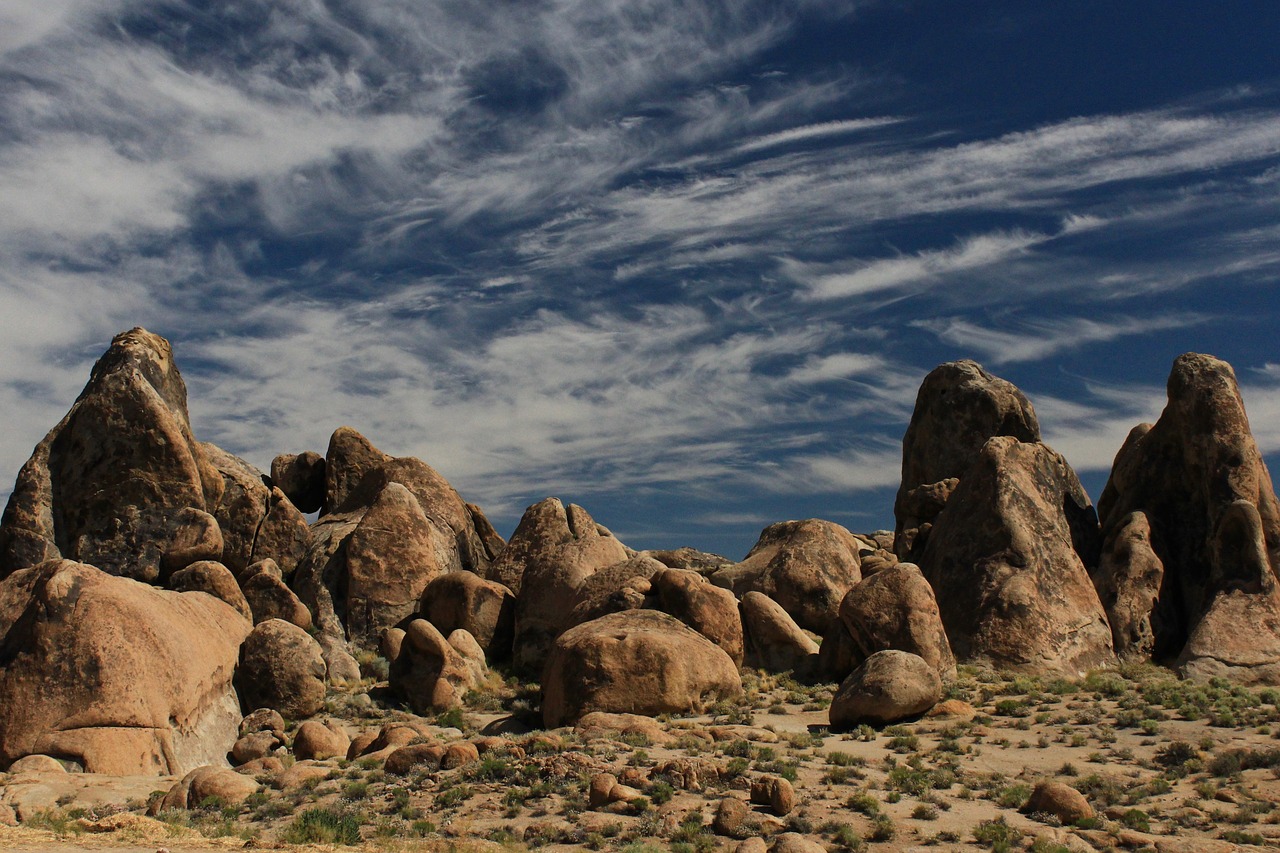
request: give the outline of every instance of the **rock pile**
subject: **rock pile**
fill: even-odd
[[[39,443],[19,474],[0,527],[0,768],[56,764],[98,773],[181,775],[165,802],[215,795],[236,802],[257,790],[250,777],[223,772],[230,761],[244,771],[276,767],[291,749],[298,785],[316,759],[378,755],[395,773],[474,761],[479,741],[462,751],[423,738],[427,730],[404,724],[361,740],[319,715],[338,688],[365,701],[404,702],[415,715],[446,713],[498,683],[489,665],[502,664],[541,683],[541,724],[658,738],[634,717],[704,711],[741,695],[743,666],[839,680],[829,719],[837,727],[885,723],[929,712],[962,662],[1071,677],[1122,659],[1175,663],[1186,676],[1280,684],[1280,504],[1254,441],[1231,367],[1209,356],[1185,355],[1174,364],[1167,408],[1155,425],[1137,427],[1120,450],[1097,514],[1067,461],[1041,441],[1035,410],[1019,390],[969,361],[942,365],[924,379],[904,442],[895,531],[862,535],[820,518],[771,524],[741,563],[686,548],[636,553],[579,506],[548,498],[528,507],[509,542],[435,470],[417,458],[390,456],[348,426],[334,431],[324,456],[311,451],[278,455],[268,474],[193,435],[184,387],[168,341],[137,328],[114,339],[66,417]],[[627,780],[599,778],[599,807],[628,809],[635,800]],[[784,786],[757,780],[751,799],[783,815]],[[503,726],[539,724],[528,714]]]

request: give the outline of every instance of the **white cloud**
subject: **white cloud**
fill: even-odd
[[[1114,316],[1106,320],[1095,320],[1083,317],[1030,320],[1017,323],[1014,330],[1007,331],[979,325],[965,319],[956,317],[914,321],[912,325],[932,332],[945,342],[980,353],[993,364],[1037,361],[1090,344],[1115,340],[1119,338],[1185,328],[1212,321],[1213,317],[1191,314],[1166,314],[1141,317]]]

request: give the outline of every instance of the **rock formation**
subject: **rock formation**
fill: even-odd
[[[418,609],[420,614],[446,636],[457,629],[464,629],[474,637],[489,659],[505,659],[510,657],[514,633],[515,597],[511,591],[497,582],[487,580],[470,571],[455,571],[438,576],[427,585],[421,596]]]
[[[138,327],[117,336],[93,369],[90,380],[66,416],[41,440],[20,472],[0,524],[0,577],[47,560],[64,558],[93,564],[107,573],[153,582],[161,575],[161,557],[187,509],[205,510],[219,502],[224,482],[193,437],[187,412],[186,389],[167,341]]]
[[[977,363],[966,360],[940,365],[927,375],[919,390],[913,414],[903,440],[902,478],[895,502],[894,551],[902,559],[918,562],[934,519],[941,510],[967,467],[990,437],[1008,435],[1026,443],[1040,441],[1039,424],[1031,404],[1017,387],[984,371]]]
[[[571,504],[566,508],[557,498],[548,498],[526,509],[506,548],[484,575],[511,589],[517,596],[513,658],[517,666],[529,670],[540,669],[553,640],[569,627],[570,607],[578,586],[598,569],[629,559],[628,550],[606,528],[597,524],[584,508]]]
[[[741,683],[735,664],[723,650],[670,615],[650,610],[632,610],[613,614],[570,628],[555,641],[542,676],[544,725],[550,728],[572,723],[591,711],[653,715],[699,711],[718,699],[740,695]]]
[[[1076,675],[1114,661],[1110,628],[1086,569],[1097,562],[1098,534],[1094,511],[1075,474],[1063,458],[1042,443],[1025,443],[1009,435],[988,439],[967,468],[928,537],[919,565],[935,593],[950,645],[959,661],[986,660],[999,667],[1037,672]]]
[[[947,638],[933,589],[924,578],[918,566],[910,563],[899,563],[870,576],[851,589],[840,606],[840,618],[857,651],[855,663],[879,651],[894,649],[910,652],[924,658],[944,680],[954,676],[956,663]]]
[[[1280,598],[1275,575],[1280,563],[1280,510],[1270,476],[1254,440],[1231,365],[1210,356],[1190,353],[1176,359],[1168,381],[1168,404],[1154,426],[1137,426],[1119,452],[1099,504],[1104,534],[1103,558],[1094,576],[1113,624],[1117,648],[1125,656],[1178,662],[1185,673],[1202,677],[1225,675],[1237,680],[1280,683]]]
[[[236,687],[245,706],[256,708],[269,708],[292,720],[304,719],[322,709],[326,690],[326,666],[319,644],[298,626],[280,619],[271,619],[258,624],[246,638],[240,653],[240,664],[235,677]]]
[[[830,722],[833,729],[846,729],[862,723],[885,724],[921,715],[940,700],[943,686],[934,667],[916,655],[898,650],[885,650],[873,654],[840,685],[830,707]]]
[[[816,633],[825,630],[848,590],[860,580],[860,552],[873,550],[876,546],[834,523],[818,519],[781,522],[767,527],[743,562],[717,570],[709,576],[715,584],[729,589],[739,598],[751,591],[763,593],[781,605],[801,627]]]
[[[13,573],[0,586],[0,697],[0,766],[28,754],[48,754],[73,760],[91,772],[119,774],[181,774],[203,764],[222,764],[236,739],[241,707],[231,684],[239,647],[251,624],[232,607],[212,595],[162,590],[71,561],[53,561]]]

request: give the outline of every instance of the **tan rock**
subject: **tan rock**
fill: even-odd
[[[406,634],[405,629],[394,627],[383,630],[379,643],[379,654],[389,662],[394,661],[399,655],[403,645],[403,641]]]
[[[160,561],[187,509],[206,510],[218,501],[222,484],[192,434],[187,412],[185,387],[168,341],[139,327],[118,335],[94,367],[87,385],[63,420],[38,444],[18,476],[0,524],[0,579],[17,570],[61,558],[93,564],[107,573],[152,582],[161,577]]]
[[[430,582],[447,572],[462,570],[453,531],[439,527],[425,515],[415,496],[403,484],[392,482],[387,485],[365,513],[347,541],[346,567],[347,577],[346,626],[349,638],[358,645],[374,647],[383,629],[395,626],[416,611],[419,599]]]
[[[291,576],[300,558],[309,546],[309,532],[305,518],[288,501],[282,493],[267,486],[261,471],[247,462],[210,443],[201,443],[200,448],[223,480],[221,499],[208,510],[214,515],[222,532],[224,543],[222,562],[238,577],[243,576],[247,567],[263,559],[272,559],[279,565],[285,577]]]
[[[557,498],[548,498],[527,509],[505,550],[486,575],[510,588],[517,595],[513,659],[517,667],[528,670],[540,669],[554,640],[569,627],[571,613],[565,602],[572,601],[580,584],[599,569],[628,559],[627,549],[609,531],[596,523],[585,509],[571,504],[567,509]]]
[[[572,608],[568,621],[570,626],[593,620],[610,613],[643,608],[657,609],[658,604],[650,579],[666,568],[651,557],[642,554],[597,570],[577,585],[572,602]]]
[[[826,853],[826,848],[814,841],[799,833],[793,832],[786,832],[775,835],[769,847],[770,853]]]
[[[464,694],[478,684],[476,669],[431,623],[423,619],[416,619],[407,626],[400,654],[391,664],[389,685],[392,690],[406,699],[414,712],[422,714],[447,710],[461,705]]]
[[[510,655],[514,633],[515,595],[500,583],[487,580],[471,571],[457,571],[440,575],[430,582],[422,593],[418,608],[419,613],[446,636],[456,629],[465,629],[473,636],[491,659],[507,659]]]
[[[758,836],[754,836],[742,840],[735,848],[735,853],[768,853],[768,845],[764,838]]]
[[[8,767],[7,772],[13,775],[25,774],[66,773],[66,768],[56,759],[47,755],[36,754],[26,756],[15,761]]]
[[[860,661],[878,651],[896,649],[920,655],[945,679],[954,678],[956,665],[943,625],[933,590],[917,566],[910,563],[900,563],[883,569],[854,586],[841,604],[840,618],[857,648]]]
[[[714,834],[736,838],[743,832],[750,813],[748,806],[741,800],[734,797],[724,797],[718,803],[711,824]]]
[[[193,507],[186,507],[178,512],[171,523],[173,531],[161,558],[161,574],[167,576],[200,561],[221,561],[224,543],[221,530],[216,519],[208,513]]]
[[[204,766],[195,769],[174,785],[161,801],[161,810],[196,808],[207,802],[216,801],[225,806],[238,805],[259,789],[257,781],[224,767]]]
[[[750,794],[751,802],[769,807],[772,813],[778,816],[785,816],[795,809],[796,797],[793,786],[787,779],[774,775],[766,775],[752,782]]]
[[[388,773],[394,775],[405,775],[416,770],[423,770],[431,772],[440,768],[446,752],[446,747],[435,743],[421,743],[403,746],[395,749],[386,758],[383,769]]]
[[[1137,426],[1117,455],[1110,479],[1098,504],[1104,533],[1104,560],[1094,578],[1113,623],[1120,651],[1132,657],[1176,658],[1184,674],[1198,678],[1221,676],[1240,682],[1280,683],[1280,599],[1275,576],[1280,567],[1280,508],[1270,476],[1251,430],[1234,372],[1227,363],[1207,355],[1188,353],[1175,360],[1168,382],[1168,402],[1155,426]]]
[[[602,737],[639,736],[645,738],[650,744],[659,745],[668,743],[673,739],[653,717],[634,714],[597,712],[592,712],[582,716],[575,725],[575,730],[584,741]]]
[[[1088,498],[1066,460],[1043,444],[1021,442],[1010,436],[991,438],[972,460],[944,513],[936,519],[919,566],[934,591],[952,650],[960,661],[985,661],[1000,668],[1078,677],[1088,670],[1114,663],[1111,631],[1086,567],[1096,561],[1098,537],[1094,514]]]
[[[611,773],[596,773],[590,780],[588,787],[588,798],[589,806],[594,809],[600,808],[612,802],[609,795],[618,784],[618,779]]]
[[[928,374],[919,389],[913,414],[903,441],[902,479],[895,503],[895,553],[902,559],[918,562],[928,538],[920,536],[920,530],[933,522],[976,455],[990,437],[1006,435],[1024,442],[1040,442],[1040,429],[1033,407],[1020,390],[1006,381],[990,374],[974,362],[967,360],[942,364]]]
[[[713,585],[703,576],[691,571],[666,568],[654,574],[651,579],[652,587],[658,598],[660,609],[683,622],[723,649],[737,666],[741,666],[744,655],[744,631],[737,601],[730,591]]]
[[[733,565],[735,561],[717,554],[699,551],[688,546],[676,549],[662,550],[648,550],[640,552],[639,556],[649,557],[670,568],[694,571],[703,575],[709,575],[720,569]]]
[[[333,767],[313,761],[298,761],[276,776],[275,784],[283,792],[287,793],[312,784],[311,780],[324,780],[330,773]]]
[[[612,614],[570,629],[555,642],[542,679],[544,723],[549,729],[570,723],[593,711],[652,715],[697,710],[718,699],[736,696],[742,691],[737,669],[724,651],[668,614],[639,610]]]
[[[753,591],[744,596],[740,604],[742,619],[749,651],[749,659],[756,665],[774,672],[795,671],[815,664],[819,651],[818,644],[805,634],[782,606],[762,593]]]
[[[198,561],[171,575],[168,586],[178,592],[204,592],[222,600],[232,607],[247,620],[252,621],[253,615],[247,601],[234,576],[222,563],[211,561]]]
[[[479,751],[475,744],[465,741],[458,741],[448,744],[441,760],[441,768],[447,770],[459,768],[479,761]]]
[[[279,569],[273,560],[263,560],[247,568],[241,588],[245,599],[250,609],[255,625],[271,619],[281,619],[295,625],[308,632],[313,624],[310,612],[294,592],[282,579]],[[262,570],[269,564],[274,570]]]
[[[887,650],[873,654],[840,685],[829,709],[831,727],[838,730],[847,729],[863,723],[880,724],[896,722],[923,714],[940,700],[943,686],[935,669],[917,655],[895,650]]]
[[[271,480],[302,513],[311,513],[320,510],[323,504],[325,495],[325,458],[314,452],[308,451],[301,454],[281,454],[274,458],[271,465]]]
[[[282,746],[282,741],[269,731],[260,731],[244,735],[239,738],[233,746],[230,752],[232,763],[237,766],[271,755],[277,747]]]
[[[1040,813],[1052,815],[1065,824],[1075,823],[1076,821],[1094,817],[1094,811],[1083,794],[1072,787],[1063,783],[1051,780],[1042,780],[1035,785],[1030,797],[1021,810],[1025,813],[1032,814]]]
[[[0,583],[0,637],[6,638],[0,671],[0,695],[23,700],[0,703],[0,767],[25,755],[41,753],[76,759],[87,771],[120,775],[178,773],[203,764],[222,761],[236,739],[241,714],[232,681],[239,646],[250,624],[226,603],[211,596],[166,591],[67,561],[57,561],[17,572]]]
[[[762,593],[778,603],[801,628],[816,632],[824,631],[831,619],[837,616],[840,603],[850,588],[861,579],[859,552],[871,549],[868,544],[840,525],[819,519],[781,522],[767,527],[742,563],[715,571],[710,577],[715,584],[729,589],[740,599],[752,591]]]
[[[297,626],[279,619],[272,619],[257,625],[246,639],[241,650],[240,665],[236,675],[236,686],[242,700],[247,706],[273,708],[290,719],[303,719],[316,713],[323,706],[326,689],[324,660],[317,642]]]
[[[244,717],[241,721],[238,730],[240,736],[262,731],[272,732],[279,740],[284,741],[285,721],[278,711],[270,708],[259,708]]]
[[[335,757],[346,757],[351,746],[351,740],[343,728],[330,720],[322,722],[315,720],[307,720],[299,726],[293,741],[293,753],[298,760],[324,759]]]

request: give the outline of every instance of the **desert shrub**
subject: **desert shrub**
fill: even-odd
[[[328,808],[312,808],[301,812],[282,834],[281,838],[285,843],[298,845],[317,844],[334,844],[352,846],[360,844],[359,822],[355,816]]]

